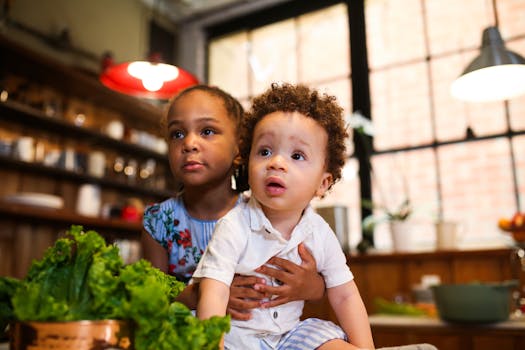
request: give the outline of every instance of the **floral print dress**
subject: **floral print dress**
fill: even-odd
[[[187,283],[191,278],[211,238],[217,220],[201,220],[191,217],[186,210],[183,202],[182,197],[178,196],[146,207],[143,219],[143,225],[145,230],[168,251],[169,257],[169,262],[168,273],[175,276],[178,280]],[[243,196],[239,196],[238,204]]]

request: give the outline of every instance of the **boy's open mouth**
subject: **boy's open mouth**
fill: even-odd
[[[279,195],[283,193],[286,189],[285,183],[281,181],[281,179],[275,177],[271,177],[266,180],[265,185],[266,190],[268,194],[273,195]]]
[[[265,182],[265,186],[269,187],[278,188],[284,188],[286,187],[284,183],[280,178],[274,176],[270,176],[272,177],[267,178]]]

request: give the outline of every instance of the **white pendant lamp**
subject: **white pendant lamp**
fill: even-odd
[[[451,94],[458,99],[469,102],[486,102],[507,100],[525,94],[525,59],[519,55],[511,51],[506,49],[500,33],[497,27],[492,26],[487,28],[483,31],[481,51],[479,56],[470,63],[459,78],[454,81],[451,86]]]

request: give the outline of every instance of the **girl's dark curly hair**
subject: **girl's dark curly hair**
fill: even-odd
[[[186,95],[191,92],[196,90],[205,92],[213,96],[218,98],[222,101],[227,112],[229,117],[235,122],[237,135],[240,131],[243,118],[244,114],[244,110],[242,106],[237,99],[236,99],[228,93],[221,89],[217,87],[203,84],[198,84],[189,87],[181,91],[176,95],[172,98],[168,105],[169,107],[167,116],[169,114],[172,108],[180,98]],[[166,120],[163,121],[165,124]]]
[[[225,91],[218,87],[202,84],[198,84],[189,87],[181,91],[171,99],[168,105],[168,110],[161,122],[162,130],[167,130],[167,116],[170,114],[173,107],[181,97],[182,97],[193,91],[202,91],[220,99],[223,103],[228,115],[235,122],[235,133],[239,139],[244,115],[244,109],[238,100]],[[236,191],[241,192],[246,190],[249,188],[247,178],[247,173],[243,164],[239,164],[234,170],[234,175],[236,183]]]
[[[242,126],[240,150],[243,163],[248,164],[254,130],[257,124],[267,115],[277,111],[290,112],[297,112],[318,122],[320,126],[326,130],[328,137],[326,153],[326,169],[333,177],[333,184],[341,178],[341,171],[346,159],[345,153],[346,151],[345,140],[348,136],[343,117],[343,110],[338,104],[335,97],[321,93],[304,85],[294,85],[286,83],[281,85],[273,83],[267,91],[253,100],[251,110],[247,113]]]

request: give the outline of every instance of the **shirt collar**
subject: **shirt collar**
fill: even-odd
[[[282,236],[280,232],[274,228],[264,213],[258,201],[252,196],[247,204],[249,211],[249,215],[250,229],[255,232],[259,232],[267,234],[269,239],[271,237],[280,241],[287,242]],[[297,226],[295,227],[290,241],[294,241],[298,239],[301,241],[313,232],[313,218],[315,215],[315,211],[309,204],[305,209]]]

